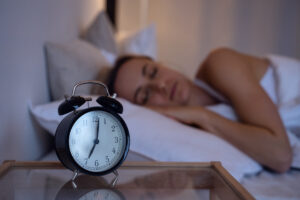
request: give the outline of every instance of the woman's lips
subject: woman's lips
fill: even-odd
[[[171,90],[170,96],[170,100],[174,100],[173,99],[175,95],[177,86],[177,82],[176,81],[173,85],[172,89]]]

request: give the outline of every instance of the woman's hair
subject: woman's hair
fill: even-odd
[[[153,59],[151,57],[140,55],[126,55],[118,58],[115,63],[114,66],[109,75],[107,83],[108,89],[110,94],[113,94],[115,91],[114,86],[115,88],[115,83],[117,75],[120,69],[124,64],[133,59],[147,59],[152,61]]]

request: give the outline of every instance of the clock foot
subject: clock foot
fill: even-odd
[[[116,187],[115,186],[118,180],[119,173],[118,173],[116,169],[114,172],[113,170],[113,173],[115,176],[113,180],[112,180],[110,184],[112,187]]]
[[[72,185],[73,189],[77,189],[77,185],[76,185],[75,181],[72,181]]]
[[[78,175],[78,171],[76,170],[75,169],[74,174],[72,178],[72,185],[75,190],[77,187],[76,182],[75,184],[75,180]]]

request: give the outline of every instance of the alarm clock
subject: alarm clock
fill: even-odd
[[[60,123],[57,128],[55,135],[55,147],[57,156],[63,165],[67,168],[75,172],[74,180],[78,173],[83,173],[96,176],[103,175],[113,172],[117,174],[115,170],[119,167],[126,158],[129,149],[130,141],[129,131],[126,124],[119,114],[123,112],[122,104],[115,99],[116,95],[110,96],[106,85],[98,81],[84,81],[76,84],[73,88],[72,96],[59,105],[58,112],[61,115],[69,113]],[[77,87],[84,84],[94,84],[105,87],[107,95],[98,97],[96,101],[100,106],[91,107],[84,109],[78,109],[87,101],[91,101],[91,98],[85,98],[81,96],[76,96],[75,93]]]

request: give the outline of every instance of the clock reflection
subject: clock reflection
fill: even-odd
[[[66,200],[70,199],[74,200],[78,199],[79,200],[124,200],[125,198],[122,193],[115,189],[114,189],[112,185],[107,183],[107,182],[104,178],[85,175],[79,175],[75,180],[76,187],[74,187],[74,182],[71,180],[64,184],[57,194],[55,199],[58,200]]]

